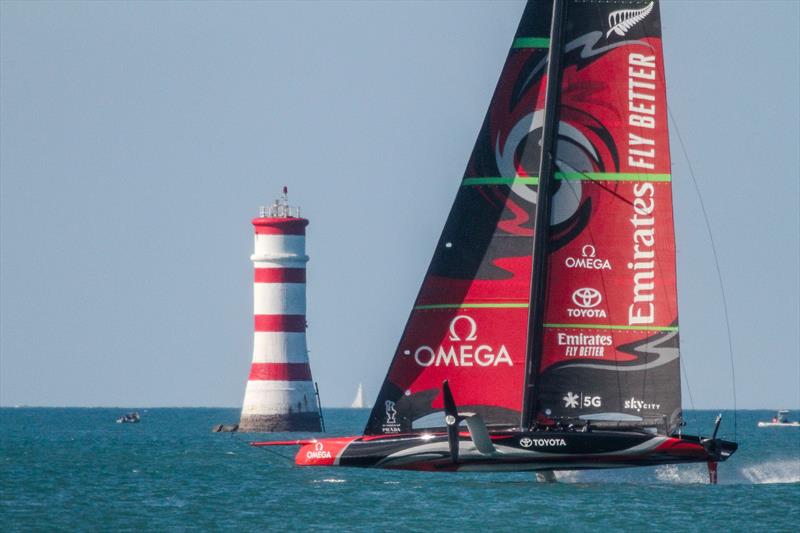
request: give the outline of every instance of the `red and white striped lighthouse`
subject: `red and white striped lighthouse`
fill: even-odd
[[[301,431],[321,431],[321,424],[315,387],[309,365],[306,340],[306,277],[305,230],[309,220],[300,217],[299,208],[289,207],[286,186],[282,196],[271,206],[261,208],[259,217],[252,220],[255,231],[255,247],[251,259],[254,265],[254,346],[252,364],[243,403],[239,431],[262,432]]]

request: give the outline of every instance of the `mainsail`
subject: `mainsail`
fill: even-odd
[[[531,411],[536,419],[573,418],[645,422],[671,433],[681,418],[676,272],[666,98],[659,9],[656,1],[593,2],[575,0],[564,2],[564,30],[557,109],[558,128],[554,151],[551,215],[546,247],[546,287],[539,343],[534,341]]]
[[[454,202],[427,273],[368,422],[365,434],[404,433],[427,426],[443,426],[441,383],[448,378],[460,404],[466,410],[480,414],[488,425],[518,425],[522,413],[531,271],[531,252],[539,168],[544,79],[552,3],[532,2],[527,5]]]
[[[441,382],[447,378],[462,411],[480,414],[488,426],[520,427],[558,419],[592,419],[650,423],[670,432],[681,420],[675,260],[664,72],[657,1],[629,0],[615,1],[565,0],[551,29],[553,0],[535,0],[528,2],[451,211],[364,433],[368,435],[402,433],[443,425]],[[551,30],[555,56],[550,65]],[[549,78],[553,95],[544,98]],[[538,198],[540,187],[548,198]]]

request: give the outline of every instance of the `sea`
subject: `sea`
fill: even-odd
[[[661,530],[712,531],[800,531],[800,428],[757,428],[757,421],[771,419],[771,411],[740,411],[735,418],[739,451],[719,467],[719,485],[708,485],[705,464],[557,473],[557,483],[538,483],[532,473],[437,473],[338,468],[303,468],[292,465],[295,448],[253,448],[250,441],[300,438],[301,434],[261,434],[211,433],[212,425],[237,422],[237,409],[195,408],[22,408],[0,408],[0,529],[4,531],[430,531],[650,531]],[[328,409],[323,412],[329,435],[360,435],[369,411],[361,409]],[[688,411],[686,432],[710,433],[717,411]],[[723,412],[722,436],[734,438],[734,413]],[[116,417],[136,409],[142,416],[139,424],[115,424]]]

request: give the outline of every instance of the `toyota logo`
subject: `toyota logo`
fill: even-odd
[[[599,291],[593,288],[584,287],[586,288],[580,288],[573,292],[572,297],[572,301],[578,306],[582,308],[593,308],[600,304],[602,300],[602,296]]]
[[[519,443],[522,447],[527,448],[531,447],[533,444],[532,438],[524,437],[520,439]]]

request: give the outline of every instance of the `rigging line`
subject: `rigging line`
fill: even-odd
[[[273,449],[272,449],[268,446],[263,446],[260,448],[267,452],[277,456],[285,460],[290,464],[294,464],[294,460],[292,458],[282,454]]]
[[[691,417],[691,422],[694,426],[699,428],[698,423],[698,415],[695,404],[693,399],[693,395],[690,383],[687,365],[688,361],[684,352],[680,356],[685,362],[679,365],[680,371],[682,375],[683,379],[686,384],[686,388],[689,398],[692,416]],[[658,62],[658,70],[662,80],[666,80],[665,67],[665,61]],[[671,115],[667,99],[665,98],[665,106],[668,112]],[[673,118],[673,124],[676,129],[676,134],[679,134],[676,123]],[[666,97],[666,85],[664,85],[664,92]],[[689,160],[684,150],[684,155],[688,161]],[[673,233],[675,232],[674,221],[673,223]],[[677,245],[676,247],[676,262],[677,260]],[[664,57],[664,53],[662,49],[662,58]],[[676,308],[676,316],[678,311]],[[679,349],[680,347],[680,340],[679,342]]]
[[[687,372],[684,365],[679,365],[680,368],[687,387],[687,391],[689,396],[690,404],[694,414],[695,408],[693,398]]]
[[[574,172],[582,175],[586,179],[591,181],[599,186],[599,187],[613,195],[619,199],[632,206],[634,206],[632,202],[612,189],[603,184],[602,182],[575,168],[565,161],[559,159],[555,159],[557,163],[563,164],[568,167]]]
[[[723,299],[723,305],[728,342],[733,390],[734,410],[734,441],[738,434],[737,422],[737,407],[733,352],[726,300],[715,244],[711,230],[710,223],[693,169],[682,137],[679,128],[668,101],[665,98],[665,106],[668,116],[671,121],[689,170],[702,210],[706,228],[711,244],[716,267],[717,275]],[[684,365],[680,365],[687,385],[687,389],[692,407],[694,424],[697,425],[697,415],[688,378],[688,370]],[[657,66],[662,80],[666,80],[665,61],[661,61]],[[664,54],[662,49],[662,58]]]
[[[294,463],[294,459],[288,456],[282,454],[278,452],[270,447],[266,446],[259,447],[259,448],[269,453],[271,453],[285,460],[293,465]],[[249,442],[235,437],[234,433],[230,433],[230,437],[241,449],[247,448],[248,450],[252,449],[252,445]]]
[[[723,306],[723,313],[725,322],[730,362],[730,369],[732,381],[732,387],[734,407],[734,439],[736,439],[738,430],[737,425],[737,408],[736,383],[732,339],[726,293],[724,287],[716,246],[711,229],[710,221],[707,213],[699,186],[681,134],[678,127],[677,122],[669,106],[667,106],[667,110],[669,117],[672,122],[681,150],[686,161],[689,172],[698,198],[712,250]]]

